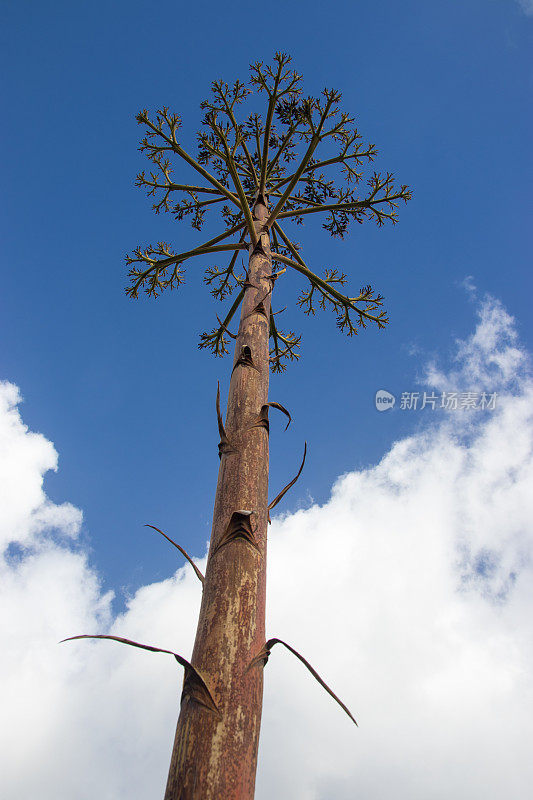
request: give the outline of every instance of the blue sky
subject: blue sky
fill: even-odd
[[[17,385],[24,400],[16,417],[17,392],[6,388],[6,421],[15,443],[5,476],[30,452],[33,466],[16,479],[7,529],[27,501],[32,524],[7,536],[21,588],[23,627],[39,615],[24,593],[31,584],[50,593],[39,634],[54,642],[87,626],[167,641],[162,620],[174,625],[168,603],[195,604],[195,588],[170,547],[142,525],[152,522],[201,558],[209,535],[218,464],[215,401],[217,379],[227,389],[230,364],[196,348],[201,331],[212,328],[219,309],[204,285],[201,261],[190,262],[185,286],[156,300],[126,298],[124,254],[137,245],[166,239],[182,251],[217,233],[215,220],[200,234],[167,216],[156,216],[133,178],[147,163],[138,150],[137,110],[167,105],[183,117],[183,137],[192,150],[211,80],[247,77],[249,62],[270,59],[277,49],[291,53],[307,93],[338,87],[364,138],[378,145],[377,168],[391,171],[414,192],[395,227],[355,226],[344,241],[332,240],[313,216],[298,234],[308,263],[317,269],[339,266],[357,287],[371,282],[384,296],[391,323],[385,331],[368,330],[346,340],[328,311],[308,320],[296,306],[297,286],[291,279],[276,286],[285,326],[303,334],[301,360],[271,380],[271,397],[291,409],[294,421],[287,434],[275,419],[271,427],[271,496],[295,474],[306,439],[309,453],[301,479],[279,508],[290,515],[272,528],[274,562],[270,601],[279,636],[287,603],[307,590],[283,570],[284,558],[302,559],[320,594],[336,597],[336,574],[315,574],[316,564],[297,550],[309,530],[312,556],[321,558],[315,532],[330,534],[330,511],[338,524],[331,542],[336,558],[368,566],[368,576],[394,586],[382,601],[392,607],[408,586],[396,582],[382,531],[398,519],[405,545],[391,552],[409,576],[413,558],[421,566],[412,582],[420,598],[427,587],[418,574],[425,570],[436,583],[453,545],[461,554],[461,585],[475,585],[475,563],[496,564],[479,591],[488,598],[508,597],[510,577],[533,551],[520,537],[532,522],[523,477],[532,457],[521,449],[532,433],[525,364],[533,347],[531,315],[531,122],[533,7],[527,0],[439,0],[271,4],[245,11],[239,3],[50,2],[2,2],[3,152],[1,340],[0,380]],[[523,587],[496,622],[477,601],[461,607],[449,580],[434,619],[460,619],[461,645],[451,644],[448,676],[417,672],[431,702],[423,708],[447,731],[446,686],[465,703],[476,696],[476,671],[480,663],[488,676],[478,697],[504,706],[506,679],[516,693],[514,709],[520,715],[520,658],[500,674],[497,647],[488,655],[478,637],[504,642],[506,621],[519,632],[527,592]],[[433,387],[506,392],[499,433],[486,414],[468,431],[464,416],[405,410],[375,411],[375,390],[420,391]],[[293,797],[351,798],[349,785],[333,761],[311,788],[295,783]],[[365,622],[353,622],[370,652],[385,660],[390,647],[402,664],[399,628],[383,623],[390,640],[365,639]],[[55,662],[49,698],[60,698],[80,663]],[[369,800],[384,796],[371,761],[381,747],[377,728],[364,786]],[[375,533],[377,543],[352,553],[348,521]],[[410,800],[429,796],[424,783],[401,782],[391,765],[390,776]],[[263,788],[278,730],[266,717]],[[469,699],[457,692],[452,662],[472,676]],[[483,774],[465,768],[473,798],[487,797]],[[507,518],[525,508],[499,543],[491,521]],[[360,605],[351,581],[340,581],[346,609]],[[288,616],[285,622],[313,648],[312,630]],[[429,523],[402,513],[425,497]],[[509,747],[520,756],[511,718],[504,718]],[[56,741],[66,741],[78,725],[75,710]],[[426,526],[437,531],[438,549],[426,551]],[[342,685],[345,664],[332,656],[333,677]],[[116,691],[132,689],[116,662]],[[118,711],[101,735],[116,741]],[[191,638],[195,628],[182,620],[174,633]],[[422,474],[427,463],[434,467],[435,482],[427,486]],[[312,751],[292,753],[287,739],[287,753],[313,764]],[[36,546],[35,531],[47,531],[45,551]],[[371,619],[388,621],[370,598]],[[356,701],[371,726],[372,712],[358,695]],[[398,607],[418,619],[414,601]],[[492,786],[516,763],[502,764]],[[89,698],[91,678],[77,678]],[[425,639],[439,633],[421,621]],[[153,796],[150,782],[135,800]],[[336,719],[322,727],[336,737]],[[53,570],[40,559],[56,554]],[[420,742],[414,726],[405,742]],[[390,688],[403,685],[400,669]],[[503,491],[491,506],[495,485]],[[385,552],[382,575],[375,566]],[[458,788],[443,782],[450,797]],[[56,473],[52,445],[60,458]]]
[[[199,107],[212,79],[245,77],[251,60],[270,58],[276,49],[290,51],[310,93],[327,85],[339,88],[364,137],[379,147],[378,165],[412,186],[414,194],[395,228],[355,227],[344,241],[330,240],[315,217],[301,236],[309,262],[317,268],[340,266],[359,285],[371,281],[385,296],[391,323],[384,333],[369,330],[355,340],[343,339],[329,313],[308,321],[295,306],[295,290],[279,289],[286,324],[303,333],[303,357],[286,375],[272,378],[271,396],[290,406],[296,420],[288,435],[272,437],[271,487],[281,486],[298,461],[304,438],[310,443],[304,479],[288,499],[288,508],[326,499],[337,474],[377,460],[393,439],[416,422],[412,415],[376,415],[372,402],[375,389],[414,389],[419,354],[444,351],[471,326],[472,309],[459,284],[471,273],[480,289],[496,294],[518,319],[524,341],[530,342],[528,249],[530,165],[531,18],[512,0],[457,2],[270,4],[269,23],[253,24],[235,3],[199,6],[160,2],[155,10],[149,3],[4,3],[4,127],[4,274],[2,298],[2,376],[22,388],[26,424],[49,435],[60,452],[60,472],[47,477],[47,490],[54,501],[67,498],[85,510],[84,533],[109,586],[134,588],[140,583],[167,574],[169,553],[141,527],[147,521],[171,531],[192,551],[202,550],[208,536],[217,467],[214,398],[217,378],[227,385],[228,364],[196,349],[199,333],[212,325],[217,309],[202,283],[201,263],[193,262],[183,289],[157,301],[126,299],[123,254],[138,244],[165,239],[185,249],[199,238],[189,226],[152,213],[149,200],[132,184],[137,171],[145,166],[134,116],[140,107],[167,104],[182,114],[185,139],[192,143],[201,115]]]

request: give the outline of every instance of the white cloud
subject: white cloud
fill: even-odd
[[[294,657],[275,647],[267,666],[257,800],[279,795],[296,800],[376,800],[394,795],[398,800],[442,800],[451,796],[479,800],[526,797],[533,777],[529,746],[533,733],[533,638],[531,633],[533,508],[533,387],[512,319],[496,301],[485,299],[474,335],[458,345],[458,357],[450,373],[434,364],[428,372],[434,385],[444,389],[469,381],[474,387],[488,379],[499,393],[497,410],[472,417],[474,424],[458,426],[458,412],[442,417],[436,425],[396,443],[376,467],[340,477],[328,502],[274,520],[270,531],[268,635],[284,638],[307,657],[358,717],[357,729]],[[139,589],[124,614],[113,620],[109,604],[83,554],[49,540],[45,524],[34,524],[47,501],[42,492],[42,475],[57,463],[51,444],[24,429],[16,413],[17,394],[10,386],[4,410],[16,441],[10,452],[21,468],[19,498],[7,515],[17,522],[17,541],[34,544],[21,559],[2,562],[0,622],[8,649],[1,667],[2,709],[11,719],[0,743],[0,767],[6,800],[24,800],[38,794],[41,800],[150,799],[163,793],[182,680],[171,659],[105,643],[80,642],[57,646],[54,642],[71,633],[108,631],[190,654],[200,596],[199,583],[188,565],[167,580]]]
[[[477,287],[474,281],[474,277],[471,275],[467,275],[459,284],[467,293],[471,300],[475,300],[477,293]]]
[[[457,353],[454,360],[457,366],[453,370],[441,371],[434,362],[429,364],[425,371],[424,381],[440,391],[446,390],[499,392],[510,389],[524,379],[529,360],[528,355],[517,346],[517,336],[514,318],[507,313],[499,301],[487,295],[478,310],[478,324],[474,333],[466,340],[456,340]]]
[[[58,457],[53,445],[40,434],[33,433],[23,424],[17,407],[21,400],[18,387],[5,381],[0,383],[0,451],[2,455],[0,462],[0,548],[4,549],[11,541],[26,545],[36,543],[35,535],[46,529],[55,528],[67,535],[74,536],[78,533],[81,522],[81,512],[69,504],[55,505],[47,500],[42,489],[43,475],[49,470],[56,470]]]
[[[518,2],[520,6],[526,15],[530,16],[533,15],[533,0],[518,0]]]

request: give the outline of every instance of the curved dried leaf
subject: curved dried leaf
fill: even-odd
[[[268,434],[270,425],[268,412],[270,407],[276,408],[284,413],[288,417],[289,421],[285,429],[286,431],[292,420],[290,413],[280,404],[276,402],[270,402],[262,406],[258,415],[250,427],[251,428],[264,428]]]
[[[237,452],[229,440],[226,433],[222,418],[220,406],[220,389],[219,382],[217,382],[217,387],[216,406],[218,426],[220,436],[220,440],[218,445],[219,457],[221,459],[223,454]]]
[[[328,693],[340,706],[355,724],[357,726],[359,725],[347,707],[330,688],[306,659],[292,647],[282,640],[275,638],[270,638],[265,644],[263,649],[253,661],[251,666],[261,660],[266,664],[272,648],[277,643],[281,644],[297,657],[303,663],[313,676]]]
[[[173,651],[139,643],[122,637],[107,635],[77,635],[60,641],[59,643],[81,639],[105,639],[115,641],[144,650],[172,655],[180,665],[184,667],[185,673],[184,688],[182,694],[182,699],[187,696],[202,705],[219,714],[218,708],[204,680],[198,671],[191,663],[181,656]]]
[[[292,419],[290,412],[283,406],[279,403],[275,402],[270,402],[266,404],[269,407],[275,408],[285,414],[289,420],[285,429],[286,431],[291,423]]]
[[[75,635],[77,636],[68,637],[58,643],[81,639],[107,639],[126,644],[153,652],[160,652],[170,654],[174,656],[182,666],[191,666],[188,661],[172,651],[163,649],[153,646],[143,644],[121,637],[109,635]]]
[[[282,499],[287,492],[296,482],[301,474],[305,463],[306,457],[307,444],[305,441],[304,448],[303,458],[298,472],[292,481],[284,487],[284,488],[274,499],[268,506],[268,511],[275,507]]]
[[[145,527],[149,527],[158,532],[174,546],[178,549],[191,565],[202,584],[204,583],[204,577],[202,573],[185,550],[161,530],[155,526],[149,524],[145,524]]]

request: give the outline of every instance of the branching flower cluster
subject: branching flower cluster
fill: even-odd
[[[143,286],[147,294],[155,297],[166,288],[175,288],[183,282],[183,273],[180,268],[180,263],[175,261],[174,254],[167,243],[159,242],[155,247],[151,245],[143,249],[139,246],[134,250],[132,255],[126,255],[126,262],[130,269],[128,274],[131,279],[131,284],[126,289],[126,293],[131,297],[136,297],[139,285]]]
[[[244,295],[245,269],[237,266],[238,254],[256,244],[258,235],[253,217],[254,204],[259,197],[268,199],[269,215],[262,230],[271,236],[272,261],[301,273],[307,284],[297,302],[306,314],[314,314],[317,308],[334,310],[339,328],[351,336],[371,321],[381,329],[387,322],[380,295],[367,286],[354,296],[343,293],[347,277],[336,269],[326,269],[323,278],[307,266],[300,255],[299,247],[284,229],[287,223],[303,224],[308,214],[324,214],[323,227],[333,236],[344,238],[350,223],[372,219],[380,226],[387,222],[395,223],[400,202],[405,202],[412,196],[406,185],[396,186],[393,174],[374,172],[365,178],[365,168],[376,158],[376,146],[364,143],[351,116],[339,110],[340,92],[325,89],[318,98],[301,96],[301,76],[291,68],[291,57],[277,52],[273,65],[251,64],[249,86],[237,80],[232,86],[222,81],[213,82],[210,97],[200,105],[205,113],[197,140],[197,152],[193,156],[182,147],[179,136],[181,119],[164,106],[152,119],[145,109],[136,118],[145,131],[140,147],[152,164],[151,172],[138,174],[136,183],[154,198],[155,213],[168,212],[180,221],[188,217],[194,229],[201,231],[209,210],[219,210],[225,227],[220,235],[187,252],[173,253],[165,243],[137,249],[127,257],[130,281],[127,292],[134,299],[141,290],[154,296],[183,282],[182,264],[195,256],[213,257],[227,251],[231,257],[227,266],[208,266],[204,278],[214,297],[224,302],[236,290],[238,295],[225,316],[210,333],[203,333],[199,344],[222,356],[227,350],[230,325]],[[297,358],[301,338],[293,332],[284,334],[277,328],[273,311],[270,318],[271,366],[274,371],[284,370],[287,362]],[[247,101],[254,90],[266,97],[266,111],[263,117],[254,111],[238,119],[238,107]],[[195,184],[174,183],[173,166],[177,160],[188,164],[197,177]]]

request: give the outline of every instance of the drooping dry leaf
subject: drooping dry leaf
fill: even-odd
[[[177,548],[192,566],[196,574],[202,583],[204,583],[204,576],[188,554],[183,548],[161,530],[155,526],[146,523],[145,527],[149,527],[160,533],[163,537],[169,541],[173,546]]]

